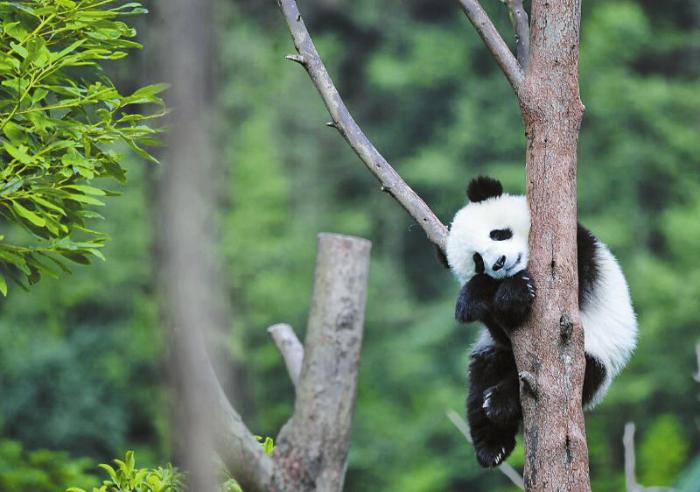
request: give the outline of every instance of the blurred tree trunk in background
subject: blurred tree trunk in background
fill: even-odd
[[[206,383],[212,370],[207,355],[207,339],[221,329],[222,292],[212,263],[214,251],[213,224],[216,204],[212,177],[214,168],[210,139],[210,79],[212,4],[209,0],[169,0],[159,5],[163,20],[163,37],[160,61],[165,78],[171,85],[167,99],[170,110],[163,173],[158,185],[158,206],[155,214],[161,302],[161,316],[169,344],[169,367],[173,392],[171,435],[176,449],[175,454],[187,470],[190,490],[206,492],[216,490],[217,485],[214,464],[213,431],[210,427],[212,409],[209,404],[216,398],[213,386]]]

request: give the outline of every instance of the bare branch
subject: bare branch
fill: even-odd
[[[458,0],[467,16],[502,70],[517,95],[524,77],[523,72],[516,59],[505,42],[480,4],[478,0]]]
[[[634,439],[635,433],[635,424],[632,422],[627,422],[624,428],[623,439],[625,470],[625,480],[627,492],[672,492],[674,489],[667,487],[646,487],[638,484],[636,480],[635,461],[635,443]]]
[[[321,96],[335,126],[357,155],[380,182],[384,190],[396,199],[424,230],[429,240],[444,251],[447,229],[422,199],[411,189],[374,146],[351,116],[348,109],[342,100],[315,47],[294,0],[277,0],[289,28],[296,48],[300,55],[304,66]]]
[[[293,417],[283,429],[278,437],[275,456],[286,483],[295,484],[294,490],[300,492],[315,490],[342,490],[350,439],[362,339],[371,243],[365,239],[331,234],[320,234],[319,239],[312,301],[305,343],[305,355],[298,385]]]
[[[700,342],[698,342],[695,347],[696,353],[697,363],[698,369],[696,373],[695,373],[693,377],[696,382],[700,382]]]
[[[277,483],[278,478],[275,464],[271,457],[265,454],[261,445],[245,425],[240,416],[232,406],[219,384],[213,371],[209,365],[208,384],[212,385],[211,390],[215,399],[211,403],[214,416],[215,439],[219,456],[232,476],[240,483],[244,490],[260,492],[278,489],[273,484]]]
[[[283,357],[291,380],[295,387],[297,386],[301,370],[304,354],[304,347],[298,339],[291,326],[287,324],[281,323],[270,326],[267,330]]]
[[[632,421],[625,424],[623,437],[625,472],[625,480],[627,492],[640,492],[641,489],[636,482],[635,463],[635,447],[634,443],[635,425]]]
[[[522,490],[525,490],[523,478],[516,469],[504,461],[496,468],[500,471],[516,486]],[[462,417],[456,412],[450,409],[446,412],[447,416],[450,420],[464,436],[469,443],[473,443],[468,425]]]
[[[522,0],[505,0],[509,9],[509,17],[515,31],[516,47],[516,52],[517,60],[523,72],[527,70],[528,59],[529,55],[529,21],[527,13],[524,8]]]

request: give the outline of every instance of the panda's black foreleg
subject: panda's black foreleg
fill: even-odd
[[[482,273],[473,276],[464,286],[460,291],[455,310],[455,318],[459,321],[465,323],[475,321],[484,321],[490,312],[494,296],[498,287],[498,282],[494,279]]]
[[[515,437],[518,431],[520,416],[519,398],[517,391],[517,372],[512,351],[491,346],[476,349],[471,355],[469,370],[469,394],[467,400],[467,417],[478,462],[485,467],[496,467],[509,456],[515,445]],[[504,405],[497,409],[496,405]]]
[[[528,270],[524,270],[511,277],[507,277],[502,280],[495,293],[493,304],[493,314],[498,323],[507,331],[509,332],[523,324],[529,317],[536,294],[536,288]]]

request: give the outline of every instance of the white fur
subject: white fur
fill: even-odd
[[[603,398],[613,378],[617,375],[627,362],[636,345],[637,333],[637,323],[626,281],[618,263],[606,245],[597,240],[596,255],[599,269],[597,281],[580,314],[584,331],[585,351],[599,360],[606,367],[606,380],[585,408],[592,408]]]
[[[495,278],[511,276],[525,268],[529,259],[528,241],[530,218],[526,197],[506,194],[480,202],[470,203],[458,211],[454,218],[448,235],[446,249],[448,263],[462,286],[475,275],[473,254],[477,252],[482,255],[486,268],[486,273]],[[585,352],[599,360],[606,369],[606,379],[586,407],[587,409],[597,405],[606,393],[612,380],[625,365],[636,345],[637,323],[626,281],[618,263],[605,244],[596,240],[596,257],[599,270],[597,279],[592,291],[586,298],[580,315],[585,337]],[[481,335],[471,351],[476,352],[486,349],[495,343],[488,331],[483,329]],[[514,235],[510,240],[494,241],[489,236],[490,230],[510,228]],[[490,267],[502,255],[507,256],[506,267],[495,272]],[[521,259],[518,265],[513,264],[519,255]]]

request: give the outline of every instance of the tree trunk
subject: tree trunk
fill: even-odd
[[[305,351],[297,390],[293,417],[281,430],[274,456],[283,477],[281,490],[298,492],[307,491],[342,491],[347,462],[362,340],[371,243],[365,239],[331,234],[320,234],[319,239],[312,301],[305,343]]]
[[[161,5],[164,39],[160,61],[165,77],[172,85],[167,94],[168,103],[172,109],[168,119],[167,149],[164,158],[163,173],[158,183],[158,208],[154,215],[159,263],[159,289],[161,297],[161,315],[169,345],[168,365],[173,386],[172,425],[176,457],[186,470],[190,489],[205,492],[216,491],[217,483],[214,455],[214,435],[212,427],[213,401],[218,401],[217,386],[208,383],[215,378],[206,353],[206,340],[221,327],[221,295],[211,258],[214,248],[212,225],[215,206],[212,182],[213,164],[208,136],[209,87],[211,50],[209,39],[212,15],[210,0],[169,0]]]
[[[578,74],[580,0],[549,1],[533,0],[531,16],[530,59],[520,95],[527,140],[526,168],[527,172],[527,191],[532,220],[529,267],[539,290],[530,322],[512,336],[518,368],[521,374],[521,398],[524,416],[524,432],[526,452],[524,479],[527,491],[570,490],[583,491],[590,490],[587,447],[581,402],[585,361],[583,347],[583,332],[579,317],[577,257],[576,156],[578,136],[584,109],[579,97]]]

